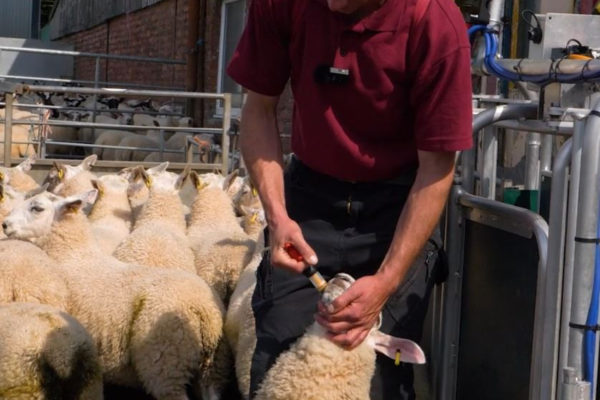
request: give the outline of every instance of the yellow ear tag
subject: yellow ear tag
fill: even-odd
[[[59,180],[63,180],[64,176],[64,171],[63,169],[59,169],[57,175]]]
[[[152,180],[148,175],[146,178],[145,176],[144,182],[147,188],[150,189],[152,185]]]
[[[199,191],[207,187],[208,185],[208,184],[199,180],[198,179],[196,186],[197,191]]]
[[[401,355],[401,352],[398,348],[396,351],[395,360],[394,364],[399,367]]]
[[[256,222],[258,218],[258,213],[253,213],[250,219],[251,224],[252,223],[256,223]]]
[[[5,177],[4,174],[5,173],[0,172],[0,182],[3,182]]]
[[[258,196],[258,192],[256,188],[254,187],[252,187],[252,194],[255,198],[256,197]]]

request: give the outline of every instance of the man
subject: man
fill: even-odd
[[[256,325],[257,343],[251,370],[251,395],[258,387],[264,375],[280,353],[286,350],[315,319],[327,329],[331,341],[350,350],[360,344],[383,312],[382,332],[419,340],[433,280],[439,240],[431,236],[441,215],[453,178],[455,151],[471,147],[470,49],[461,14],[451,0],[405,0],[251,0],[247,24],[228,69],[229,75],[249,91],[242,115],[241,142],[243,157],[266,210],[270,251],[259,268],[253,302]],[[414,399],[410,366],[395,367],[393,361],[379,356],[371,390],[372,399]],[[328,279],[342,270],[357,278],[355,284],[334,302],[332,310],[317,307],[318,293],[301,273],[311,263]],[[289,77],[294,95],[292,146],[295,155],[284,175],[276,112],[277,101]],[[284,243],[292,243],[308,263],[293,260],[284,249]]]

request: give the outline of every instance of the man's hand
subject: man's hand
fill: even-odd
[[[276,267],[287,269],[295,272],[300,273],[309,265],[313,265],[317,264],[318,260],[314,251],[306,242],[303,236],[300,228],[296,222],[289,218],[280,219],[275,225],[269,227],[270,233],[271,264]],[[291,257],[285,249],[284,245],[289,242],[301,255],[304,261],[298,261]]]
[[[341,347],[350,350],[356,347],[362,343],[378,320],[381,311],[389,296],[395,288],[380,275],[364,276],[356,281],[349,289],[337,298],[327,309],[323,304],[319,302],[319,312],[316,316],[316,321],[328,331],[328,338],[333,342]]]

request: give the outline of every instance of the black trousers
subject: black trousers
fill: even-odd
[[[314,249],[319,259],[318,269],[327,280],[339,272],[347,272],[355,278],[375,273],[388,250],[398,219],[414,178],[414,172],[394,182],[352,183],[337,180],[313,171],[297,160],[293,160],[285,174],[285,188],[286,206],[290,217],[299,224],[306,240]],[[319,295],[306,277],[272,267],[267,253],[257,271],[257,285],[251,302],[255,318],[257,342],[251,369],[251,396],[257,390],[261,381],[279,354],[288,349],[314,320]],[[437,233],[428,242],[395,294],[391,296],[384,307],[381,331],[399,337],[409,338],[418,342],[421,338],[423,321],[427,310],[428,298],[434,283],[439,280],[441,271],[437,262],[441,244]],[[415,399],[412,366],[405,364],[396,367],[393,360],[378,354],[371,390],[371,400]]]

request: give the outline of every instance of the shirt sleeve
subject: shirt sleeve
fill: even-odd
[[[239,84],[248,89],[264,95],[275,96],[281,94],[290,75],[290,61],[288,51],[290,20],[289,2],[284,0],[251,0],[246,26],[227,69],[229,76]]]
[[[432,0],[428,12],[429,23],[425,22],[420,36],[416,70],[410,101],[415,114],[415,134],[417,149],[427,151],[455,151],[469,149],[472,145],[472,91],[470,67],[470,47],[464,23],[457,7],[444,0]]]

